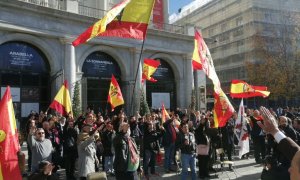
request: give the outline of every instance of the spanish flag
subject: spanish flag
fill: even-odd
[[[65,80],[64,83],[58,92],[50,106],[50,108],[51,108],[58,112],[62,115],[64,116],[70,114],[68,113],[72,113],[72,105],[69,92],[67,80]]]
[[[113,112],[114,108],[120,105],[124,104],[124,102],[121,90],[117,81],[113,75],[112,75],[109,91],[108,97],[108,101],[111,105],[112,110]]]
[[[192,58],[192,63],[194,71],[195,70],[203,70],[206,75],[211,79],[214,85],[215,86],[219,86],[216,88],[220,88],[220,81],[216,73],[214,65],[209,49],[206,44],[201,34],[201,33],[196,30],[195,31],[194,46],[194,50]]]
[[[231,89],[230,94],[232,98],[244,98],[255,97],[259,96],[264,97],[264,98],[269,96],[270,94],[269,90],[268,92],[266,86],[254,86],[250,85],[247,83],[243,81],[239,80],[232,80],[231,87]]]
[[[161,116],[162,122],[163,124],[166,120],[170,119],[170,118],[169,114],[165,108],[164,103],[162,103],[162,111],[161,109],[162,113],[161,111],[162,115],[162,118]]]
[[[196,30],[195,29],[194,45],[194,49],[193,53],[192,60],[193,69],[196,70],[200,70],[202,69],[202,65],[201,58],[202,52],[204,48],[203,46],[201,34]]]
[[[142,40],[145,38],[148,25],[149,24],[150,16],[152,12],[155,0],[124,0],[118,4],[111,9],[103,18],[90,27],[84,32],[73,42],[73,46],[77,46],[88,41],[92,38],[96,36],[105,36],[125,38],[130,38]]]
[[[158,80],[156,80],[152,77],[151,76],[153,75],[160,64],[160,62],[152,59],[145,59],[144,62],[143,67],[142,82],[144,82],[144,80],[148,80],[152,82],[156,82]]]
[[[0,144],[0,180],[12,180],[10,179],[18,180],[22,180],[21,173],[19,168],[18,161],[17,152],[20,151],[20,147],[18,139],[18,135],[15,116],[13,106],[12,99],[9,85],[6,89],[6,90],[0,103]]]
[[[226,95],[223,91],[224,90],[220,89],[214,93],[214,101],[215,99],[214,106],[214,112],[213,110],[214,116],[214,125],[216,128],[219,127],[223,127],[227,124],[226,123],[233,114],[234,113],[234,109]]]

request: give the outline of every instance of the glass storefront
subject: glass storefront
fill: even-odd
[[[114,58],[107,54],[103,52],[98,51],[91,54],[87,57],[82,67],[83,77],[86,83],[85,86],[87,86],[82,88],[86,90],[85,91],[83,97],[86,97],[86,105],[96,112],[104,112],[106,109],[110,111],[110,104],[107,103],[107,99],[109,87],[112,75],[113,74],[118,81],[120,87],[122,87],[120,81],[121,73],[120,68]]]
[[[50,94],[51,96],[50,87],[50,67],[48,62],[44,54],[36,47],[28,43],[22,42],[8,42],[0,45],[0,76],[1,98],[5,90],[8,85],[11,87],[11,91],[15,110],[16,117],[22,128],[23,128],[27,117],[32,110],[37,112],[41,111],[45,111],[48,107],[50,102]]]
[[[162,108],[160,107],[163,102],[166,108],[175,109],[177,105],[176,102],[176,85],[174,75],[174,73],[170,65],[165,61],[161,59],[157,59],[155,60],[159,60],[161,64],[153,75],[153,78],[157,80],[157,82],[153,82],[147,81],[146,84],[146,94],[148,105],[154,109]]]

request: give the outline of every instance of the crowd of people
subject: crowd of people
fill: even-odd
[[[145,179],[159,175],[156,170],[157,164],[163,166],[165,173],[181,171],[181,179],[185,180],[191,174],[191,179],[204,178],[210,178],[210,171],[215,171],[213,165],[217,159],[233,161],[233,154],[238,141],[234,133],[235,123],[237,117],[236,113],[228,120],[225,127],[215,128],[213,114],[210,110],[205,112],[181,110],[179,108],[169,113],[170,117],[163,122],[161,113],[158,109],[142,117],[137,112],[135,116],[127,117],[122,109],[117,115],[108,116],[100,113],[95,114],[90,108],[75,120],[72,116],[65,117],[43,113],[30,113],[25,130],[27,135],[28,163],[29,179],[39,179],[43,176],[47,176],[54,180],[58,178],[56,171],[60,168],[66,169],[66,180],[75,180],[75,168],[81,180],[87,179],[88,174],[95,172],[104,172],[110,176],[115,176],[116,180],[127,179],[137,179],[138,174],[142,172]],[[247,124],[247,130],[250,135],[256,163],[265,165],[261,176],[262,180],[274,179],[281,177],[280,179],[290,179],[289,168],[293,166],[292,159],[297,150],[293,151],[288,154],[279,148],[283,138],[288,139],[295,149],[300,142],[300,110],[295,108],[279,108],[275,110],[263,108],[259,110],[247,109],[245,116]],[[294,164],[300,172],[300,165],[298,161]],[[220,154],[216,151],[221,148],[225,151]],[[243,156],[242,158],[249,158],[249,153]],[[197,163],[199,171],[195,172]],[[277,135],[280,131],[280,141]],[[230,165],[228,170],[233,170]],[[189,168],[191,173],[187,173]]]

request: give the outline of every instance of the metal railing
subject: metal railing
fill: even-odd
[[[28,3],[33,4],[40,6],[46,7],[54,9],[63,10],[61,11],[66,11],[66,9],[65,2],[60,0],[17,0],[20,1]]]
[[[67,3],[63,0],[18,0],[16,1],[20,1],[45,7],[59,10],[63,11],[67,11],[66,4]],[[92,7],[86,6],[79,2],[78,7],[78,14],[84,16],[91,17],[99,19],[103,17],[107,12],[105,10]],[[181,26],[170,24],[164,23],[158,24],[154,24],[153,21],[150,21],[149,26],[150,29],[152,29],[169,32],[181,34],[187,34],[185,30],[185,26]]]

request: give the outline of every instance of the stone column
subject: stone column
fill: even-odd
[[[68,81],[69,85],[69,90],[71,98],[73,97],[73,91],[76,80],[76,65],[75,52],[75,48],[72,44],[72,40],[70,39],[64,38],[60,40],[65,46],[64,63],[64,79]]]
[[[194,83],[194,87],[195,103],[196,103],[195,106],[195,110],[199,110],[200,108],[200,100],[199,96],[200,98],[199,94],[200,96],[199,91],[199,81],[198,79],[199,75],[199,71],[194,71],[193,73]]]
[[[140,105],[140,96],[142,84],[141,83],[142,69],[143,57],[141,57],[141,61],[139,62],[140,53],[141,49],[139,48],[132,48],[131,50],[133,59],[131,67],[131,73],[130,75],[131,77],[129,81],[130,82],[129,84],[131,88],[129,93],[130,97],[128,102],[129,110],[130,115],[134,115],[136,111],[139,111]],[[133,92],[133,87],[134,89],[134,94],[132,94]],[[136,77],[136,82],[135,80]]]
[[[190,54],[187,54],[185,57],[186,76],[185,77],[186,85],[185,83],[186,91],[186,107],[190,107],[189,106],[191,103],[191,98],[193,87],[194,89],[193,72],[191,56]]]

